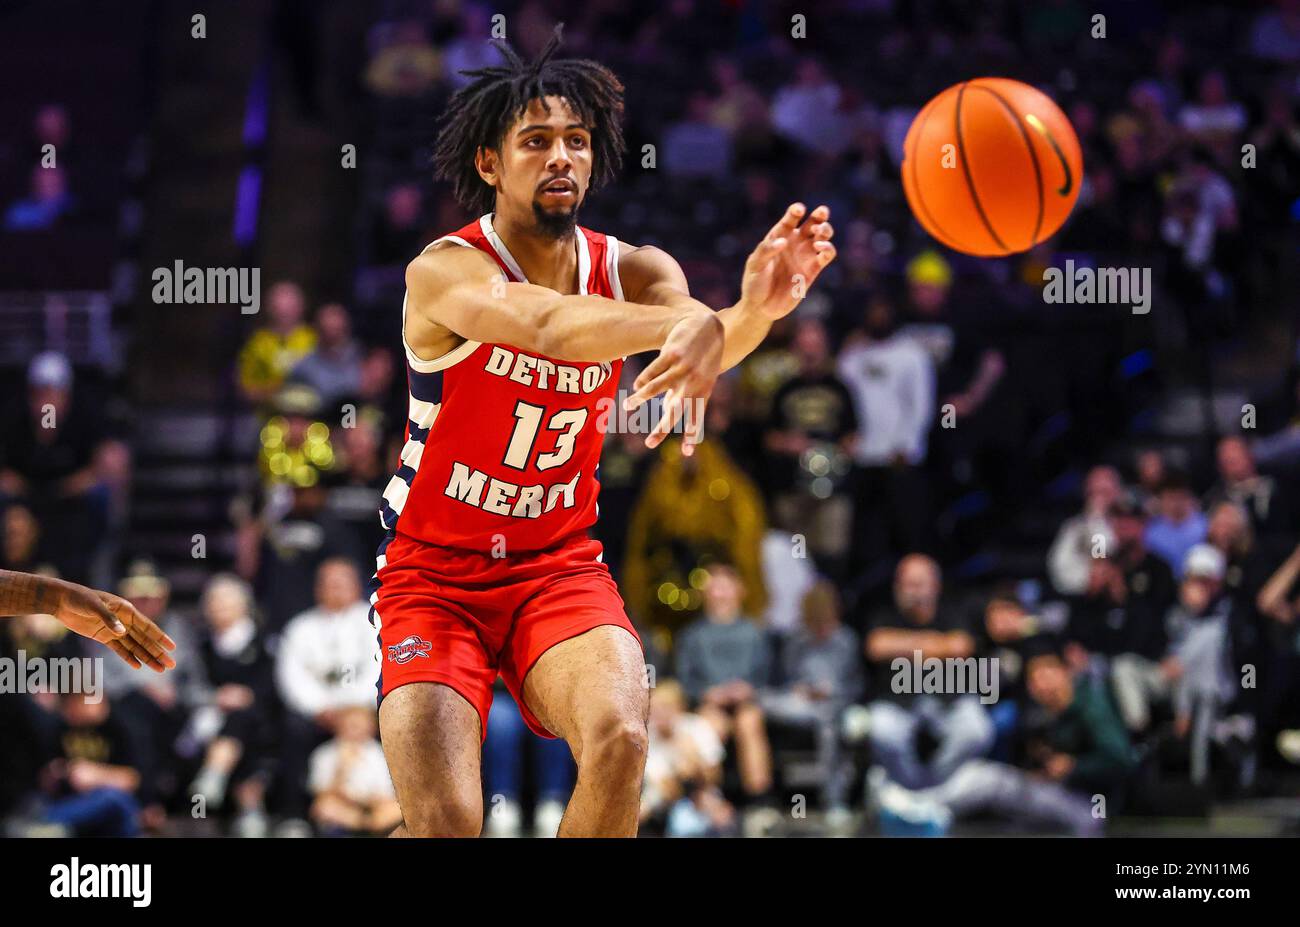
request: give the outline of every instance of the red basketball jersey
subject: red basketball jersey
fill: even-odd
[[[406,342],[403,299],[403,337],[409,382],[409,419],[399,467],[385,490],[380,520],[391,533],[434,545],[506,554],[547,549],[596,522],[598,489],[597,470],[603,435],[599,424],[611,416],[622,363],[575,363],[506,345],[467,341],[443,357],[427,361],[417,357]],[[576,236],[580,292],[621,300],[617,239],[579,227]],[[521,269],[493,228],[490,214],[437,241],[478,248],[493,257],[509,281],[526,282]]]

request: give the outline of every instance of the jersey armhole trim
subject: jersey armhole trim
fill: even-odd
[[[625,299],[619,273],[619,241],[615,237],[606,235],[607,273],[614,299],[621,301]]]
[[[461,344],[437,358],[429,359],[420,358],[413,350],[406,338],[405,327],[409,291],[404,291],[402,311],[402,324],[401,339],[408,364],[416,371],[422,373],[432,373],[446,369],[468,357],[480,346],[481,342],[466,340]],[[421,255],[440,242],[451,242],[464,247],[474,247],[471,243],[457,236],[449,235],[437,239],[422,249]]]

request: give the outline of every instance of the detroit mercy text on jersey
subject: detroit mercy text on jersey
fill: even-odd
[[[441,358],[422,361],[410,348],[403,333],[409,384],[409,421],[400,466],[385,490],[380,519],[390,532],[434,545],[506,553],[544,550],[596,522],[597,469],[603,436],[599,424],[611,414],[622,362],[574,363],[505,345],[467,341]],[[576,236],[580,293],[621,299],[617,239],[579,227]],[[439,240],[481,249],[494,258],[508,281],[526,282],[519,266],[495,231],[490,214]]]

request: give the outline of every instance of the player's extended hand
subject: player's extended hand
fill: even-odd
[[[656,395],[664,393],[663,412],[659,421],[644,442],[648,448],[655,448],[664,440],[682,418],[689,403],[691,414],[686,417],[687,432],[682,443],[682,453],[689,457],[693,452],[693,446],[701,440],[705,405],[720,371],[724,344],[724,327],[714,313],[703,309],[677,322],[670,331],[658,355],[640,374],[634,382],[635,392],[625,400],[624,408],[631,412]]]
[[[95,590],[71,582],[60,582],[57,587],[58,600],[53,612],[56,618],[74,632],[108,646],[133,668],[147,666],[160,673],[176,665],[175,661],[166,651],[175,649],[175,642],[152,621],[141,613],[129,602],[111,593]]]
[[[833,227],[829,221],[830,211],[826,205],[817,206],[805,221],[806,207],[801,203],[793,203],[749,256],[744,269],[740,302],[769,319],[780,319],[793,311],[821,272],[836,257],[836,249],[832,243]]]

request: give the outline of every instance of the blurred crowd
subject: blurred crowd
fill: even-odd
[[[1222,798],[1295,793],[1300,764],[1300,500],[1291,489],[1300,459],[1300,377],[1260,370],[1250,397],[1259,416],[1230,433],[1168,440],[1151,424],[1162,401],[1181,386],[1201,387],[1235,333],[1276,319],[1294,337],[1294,299],[1281,287],[1300,238],[1300,2],[1284,0],[1243,12],[1228,5],[1115,5],[1100,40],[1082,4],[835,2],[809,15],[816,55],[756,6],[675,0],[650,14],[601,0],[567,11],[565,52],[610,62],[627,85],[629,158],[622,181],[587,204],[581,224],[665,248],[682,262],[697,298],[720,308],[734,300],[744,257],[792,197],[832,206],[841,256],[797,312],[716,389],[697,453],[646,452],[641,434],[606,435],[598,536],[645,642],[653,685],[642,830],[672,835],[761,833],[804,798],[833,831],[855,827],[864,809],[885,833],[945,833],[964,818],[1093,835],[1117,815],[1200,815]],[[370,59],[361,77],[381,158],[359,216],[358,289],[349,299],[316,299],[291,279],[274,282],[233,366],[245,415],[257,420],[258,456],[229,510],[236,540],[230,570],[210,578],[195,609],[170,602],[168,581],[121,543],[131,453],[60,354],[39,355],[0,427],[1,565],[116,586],[178,641],[178,670],[157,678],[114,667],[103,703],[42,694],[0,699],[4,755],[0,799],[17,828],[127,834],[204,814],[233,833],[384,833],[398,815],[374,728],[375,639],[363,590],[382,534],[375,512],[404,438],[405,386],[396,325],[403,267],[426,243],[468,221],[443,188],[427,184],[425,125],[467,68],[492,64],[490,9],[474,2],[390,3],[365,39]],[[903,136],[919,105],[950,82],[990,72],[1043,85],[1070,115],[1084,149],[1086,176],[1074,216],[1056,239],[1006,261],[978,261],[938,248],[910,220],[897,177]],[[503,688],[493,704],[483,761],[489,833],[554,833],[574,772],[565,746],[531,736]],[[1121,307],[1044,305],[1041,271],[1064,261],[1154,268],[1157,294],[1149,317]],[[996,674],[997,694],[908,690],[911,663],[935,660]],[[0,627],[3,654],[64,655],[80,648],[53,623],[32,615]],[[4,213],[8,228],[55,224],[74,201],[41,178]],[[508,36],[526,54],[549,34],[556,10],[530,2],[508,6]],[[624,366],[629,385],[644,357]]]

